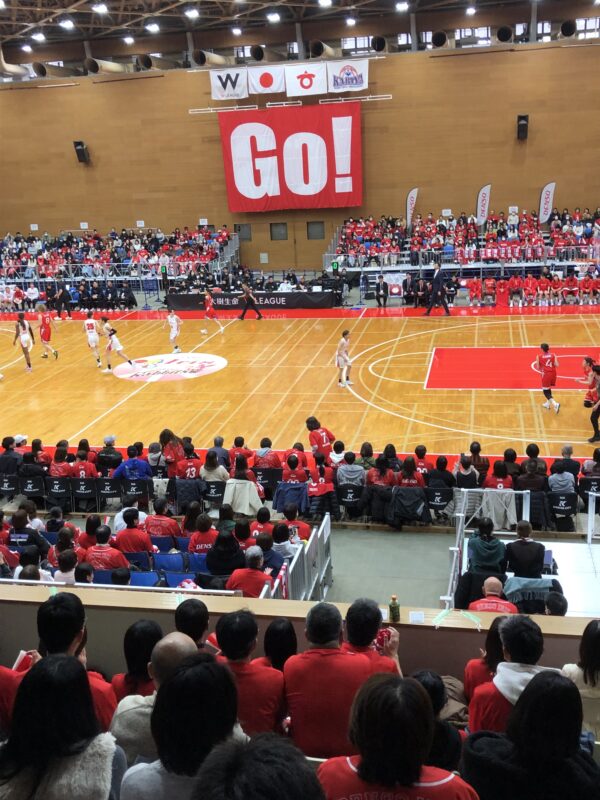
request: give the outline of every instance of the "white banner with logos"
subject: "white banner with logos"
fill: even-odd
[[[211,96],[213,100],[233,100],[244,99],[248,97],[248,70],[245,68],[232,68],[226,69],[210,70],[211,92]]]
[[[266,65],[248,67],[248,86],[250,94],[262,94],[281,93],[285,92],[285,73],[283,64],[264,64]]]
[[[297,97],[314,95],[327,93],[327,67],[326,63],[310,63],[305,63],[289,65],[284,65],[287,97]]]
[[[485,223],[489,215],[491,190],[491,183],[482,187],[478,195],[477,204],[477,224],[482,225]]]
[[[543,224],[547,222],[554,206],[554,198],[556,186],[556,182],[549,182],[542,190],[540,199],[539,218],[539,223]]]
[[[368,88],[369,78],[369,59],[352,59],[347,61],[339,61],[327,62],[327,88],[329,93],[335,93],[361,91]]]

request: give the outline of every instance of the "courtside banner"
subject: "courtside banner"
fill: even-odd
[[[554,205],[554,197],[556,186],[556,182],[549,182],[542,190],[540,200],[540,205],[538,218],[540,224],[544,224],[548,221]]]
[[[261,212],[286,209],[300,209],[357,206],[362,204],[362,154],[360,112],[360,101],[336,105],[312,106],[292,109],[278,108],[255,111],[235,111],[218,113],[229,208],[231,212]]]
[[[352,59],[347,62],[341,61],[327,62],[328,93],[338,93],[352,91],[361,91],[368,88],[369,80],[369,59]]]

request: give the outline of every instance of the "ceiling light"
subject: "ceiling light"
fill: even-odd
[[[133,45],[135,41],[135,39],[131,36],[127,36],[123,37],[123,42],[128,45]]]
[[[153,34],[159,33],[160,29],[160,28],[159,24],[155,22],[151,22],[146,24],[145,27],[147,31]]]
[[[21,48],[23,52],[30,53],[32,52],[32,47],[29,45],[23,45]]]
[[[0,10],[5,9],[6,7],[5,0],[0,0]]]
[[[38,42],[42,42],[46,39],[45,35],[41,32],[37,32],[32,35],[32,39],[33,39]]]
[[[200,15],[200,13],[197,8],[192,7],[185,10],[184,15],[189,19],[197,19]]]
[[[321,7],[331,7],[332,5],[332,0],[318,0],[318,5]]]
[[[600,0],[594,0],[594,5],[598,6],[599,4],[600,6]]]
[[[238,36],[242,35],[242,29],[239,27],[233,27],[231,30],[231,31],[234,36]]]
[[[63,29],[68,30],[73,30],[75,26],[73,21],[72,20],[67,18],[60,21],[59,24]]]
[[[96,3],[92,6],[92,10],[93,12],[101,15],[109,13],[108,12],[108,8],[106,4],[101,2],[100,3]]]
[[[352,17],[347,17],[346,20],[346,25],[350,27],[352,27],[356,25],[356,19]]]
[[[279,13],[277,12],[272,12],[267,14],[267,20],[271,23],[279,23],[281,18]]]
[[[404,12],[408,11],[409,7],[409,3],[407,2],[397,2],[395,7],[397,12]]]
[[[476,14],[476,9],[474,6],[470,6],[466,8],[466,13],[468,16],[472,16]]]

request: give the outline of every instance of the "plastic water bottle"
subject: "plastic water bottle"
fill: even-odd
[[[400,606],[397,599],[397,595],[391,595],[391,600],[389,606],[390,622],[395,623],[400,623]]]

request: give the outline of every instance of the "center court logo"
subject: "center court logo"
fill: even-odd
[[[142,382],[174,381],[198,378],[224,369],[228,363],[226,359],[216,355],[201,353],[181,353],[179,354],[166,354],[149,356],[145,358],[135,359],[133,363],[133,368],[127,363],[120,364],[114,368],[113,372],[116,377],[127,380]]]

